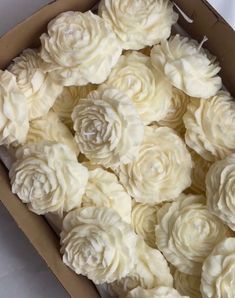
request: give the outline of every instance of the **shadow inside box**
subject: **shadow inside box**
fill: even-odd
[[[54,297],[61,298],[65,298],[69,297],[62,286],[57,281],[44,262],[24,235],[17,226],[5,207],[0,202],[0,280],[0,297],[3,298],[22,298],[40,298],[38,297],[49,298]]]

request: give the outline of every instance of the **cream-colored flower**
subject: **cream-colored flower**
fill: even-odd
[[[30,126],[26,142],[28,144],[32,143],[36,143],[45,140],[65,144],[76,153],[74,154],[78,155],[79,153],[79,149],[74,139],[72,134],[68,128],[62,123],[57,115],[57,114],[52,111],[49,111],[49,113],[43,117],[33,120],[30,122]]]
[[[175,270],[174,277],[174,285],[181,295],[187,295],[191,298],[202,298],[200,290],[201,278],[200,276],[196,276],[185,274],[177,270]]]
[[[151,57],[153,65],[159,70],[161,70],[168,78],[171,83],[177,88],[183,91],[190,96],[197,97],[207,98],[216,94],[218,90],[222,87],[222,83],[221,79],[218,75],[220,68],[215,60],[215,58],[208,53],[194,40],[183,37],[179,35],[175,35],[168,40],[164,41],[159,45],[154,46],[151,52]]]
[[[141,237],[137,241],[136,251],[137,257],[137,262],[134,268],[130,274],[126,277],[116,281],[108,286],[108,289],[111,295],[117,295],[120,297],[125,297],[126,294],[133,289],[139,287],[139,286],[145,289],[149,289],[161,286],[172,287],[173,285],[173,279],[168,266],[167,262],[161,253],[156,249],[151,248],[147,245],[145,243]]]
[[[137,50],[145,47],[146,46],[150,46],[160,42],[168,38],[171,32],[171,26],[178,20],[178,15],[173,10],[173,6],[170,1],[166,0],[129,0],[125,1],[121,0],[101,0],[99,7],[99,14],[106,22],[110,24],[121,42],[123,49],[133,49]]]
[[[62,92],[57,98],[52,108],[54,112],[56,112],[60,118],[62,122],[70,128],[70,130],[73,130],[73,124],[71,116],[73,110],[78,103],[81,98],[86,98],[88,94],[92,91],[96,89],[96,86],[92,84],[89,84],[85,86],[80,86],[64,87],[63,91]]]
[[[187,95],[182,91],[176,88],[173,88],[172,97],[171,103],[166,116],[157,123],[161,126],[166,126],[171,128],[175,130],[182,136],[185,132],[185,128],[183,120],[183,116],[186,112],[188,103],[189,103],[190,97]]]
[[[203,265],[202,271],[201,288],[202,298],[234,298],[235,280],[235,238],[227,238],[216,246],[212,252],[205,261]]]
[[[116,89],[101,89],[98,91],[94,91],[89,94],[86,99],[81,99],[79,103],[75,108],[72,114],[72,118],[74,123],[74,129],[76,133],[75,138],[82,153],[90,160],[94,163],[102,164],[107,167],[114,166],[124,163],[128,163],[135,159],[138,153],[141,141],[142,143],[144,129],[138,114],[134,108],[131,101],[127,95]]]
[[[133,205],[132,212],[132,225],[134,229],[137,234],[143,237],[143,238],[150,247],[156,248],[155,231],[155,227],[157,224],[157,212],[160,207],[156,205],[150,206],[152,205],[146,204],[136,203]]]
[[[48,113],[49,109],[53,106],[57,96],[62,92],[62,87],[54,82],[48,75],[43,72],[42,67],[43,62],[39,55],[37,50],[27,49],[18,57],[14,59],[14,62],[10,65],[9,70],[11,72],[16,76],[16,80],[19,87],[24,94],[27,99],[27,103],[29,112],[29,119],[34,119],[43,116]]]
[[[88,183],[86,187],[85,193],[82,199],[82,206],[86,207],[90,206],[103,207],[107,207],[115,210],[121,217],[125,221],[129,223],[131,222],[131,210],[132,202],[131,198],[128,194],[124,188],[119,182],[115,175],[100,167],[84,163],[84,165],[88,167],[89,173],[89,178]]]
[[[27,203],[30,210],[38,214],[44,214],[50,212],[55,212],[62,213],[63,211],[67,212],[81,205],[81,198],[84,193],[88,178],[88,172],[86,168],[77,162],[76,154],[66,145],[58,143],[44,141],[44,142],[26,145],[16,151],[16,156],[17,160],[11,168],[9,173],[12,187],[12,192],[17,194],[24,203]]]
[[[185,139],[188,146],[194,150],[205,159],[209,161],[213,161],[217,159],[223,159],[228,155],[235,152],[235,104],[228,92],[220,91],[217,95],[207,100],[202,99],[198,100],[191,100],[188,106],[187,111],[184,116],[184,120],[186,131]]]
[[[187,274],[200,276],[202,264],[206,258],[211,252],[215,245],[225,238],[229,234],[229,230],[219,219],[209,212],[206,206],[206,200],[203,196],[191,195],[187,195],[182,194],[175,202],[166,204],[162,208],[158,213],[158,217],[159,225],[156,226],[156,241],[157,245],[169,262],[175,266],[180,271]]]
[[[138,287],[129,292],[126,298],[190,298],[187,296],[182,296],[173,288],[166,287],[162,287],[150,289],[144,289],[140,287]]]
[[[125,187],[131,196],[134,197],[137,202],[146,203],[153,205],[164,201],[176,199],[181,192],[191,184],[191,171],[192,165],[190,153],[187,150],[185,145],[179,136],[171,129],[167,127],[160,127],[153,126],[149,127],[145,127],[145,136],[140,148],[138,159],[127,165],[122,165],[117,169],[117,173],[121,182]]]
[[[70,86],[74,85],[78,86],[85,85],[89,83],[99,84],[106,80],[112,68],[117,62],[121,54],[121,47],[117,38],[108,24],[103,19],[89,11],[84,13],[76,11],[69,11],[60,14],[48,24],[48,34],[44,33],[41,37],[42,48],[40,54],[41,58],[45,61],[44,70],[50,73],[53,79],[64,86]]]
[[[136,256],[135,249],[137,237],[128,224],[122,220],[120,216],[112,209],[104,207],[86,207],[88,208],[77,209],[67,214],[63,222],[63,229],[61,235],[61,239],[63,258],[64,263],[77,273],[85,275],[95,283],[100,284],[105,282],[109,283],[126,276],[134,267],[136,260]]]
[[[24,95],[17,85],[15,76],[9,72],[0,70],[0,145],[9,145],[11,144],[16,145],[21,144],[25,142],[29,127],[28,115],[27,104],[26,99]]]
[[[205,183],[206,175],[211,165],[211,163],[204,159],[193,150],[190,151],[193,163],[192,174],[191,179],[192,177],[192,183],[190,187],[190,191],[196,194],[201,194],[206,192],[206,185]]]
[[[207,205],[209,209],[213,214],[217,216],[235,232],[235,154],[232,154],[223,160],[215,162],[210,168],[206,177],[206,187],[207,201]]]
[[[142,120],[146,125],[164,118],[167,114],[171,103],[172,91],[172,86],[161,73],[156,71],[151,64],[150,58],[138,52],[132,52],[122,55],[115,67],[113,69],[108,79],[105,83],[109,86],[119,89],[126,93],[130,97]]]

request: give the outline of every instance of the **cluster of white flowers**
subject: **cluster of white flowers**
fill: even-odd
[[[60,225],[61,251],[64,263],[77,273],[84,275],[97,284],[107,283],[104,287],[111,296],[125,298],[197,298],[234,297],[235,285],[235,104],[231,95],[221,90],[222,82],[218,74],[221,68],[215,58],[196,41],[179,35],[171,36],[171,27],[178,19],[169,0],[101,0],[98,13],[70,11],[62,13],[49,23],[47,32],[41,35],[41,49],[27,49],[9,65],[8,70],[0,71],[0,144],[14,150],[15,160],[9,172],[13,192],[35,213],[59,219]]]

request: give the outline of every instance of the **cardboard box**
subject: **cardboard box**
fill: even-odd
[[[11,193],[7,170],[0,162],[0,199],[12,216],[18,225],[58,279],[71,297],[78,298],[97,298],[99,296],[93,284],[84,277],[76,275],[67,267],[63,263],[59,251],[59,240],[48,224],[42,216],[38,216],[28,210],[26,206]],[[221,74],[225,85],[231,93],[235,96],[235,32],[211,6],[204,0],[175,0],[174,2],[191,18],[195,21],[191,24],[187,23],[181,16],[179,21],[180,25],[194,38],[201,42],[205,34],[209,40],[203,45],[218,57],[222,69]],[[84,11],[90,9],[98,1],[92,0],[58,0],[44,7],[33,15],[4,35],[0,40],[0,68],[4,69],[10,63],[11,59],[15,57],[25,48],[39,46],[39,37],[46,28],[47,23],[54,17],[63,11],[74,10],[79,10]]]

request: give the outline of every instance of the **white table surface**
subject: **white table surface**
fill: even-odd
[[[49,270],[44,262],[36,252],[24,235],[18,228],[11,217],[0,202],[0,298],[67,298],[68,295],[53,275]],[[0,0],[0,36],[43,5],[49,2],[48,0]],[[234,28],[235,28],[235,0],[208,0]],[[189,0],[193,2],[198,0]]]

